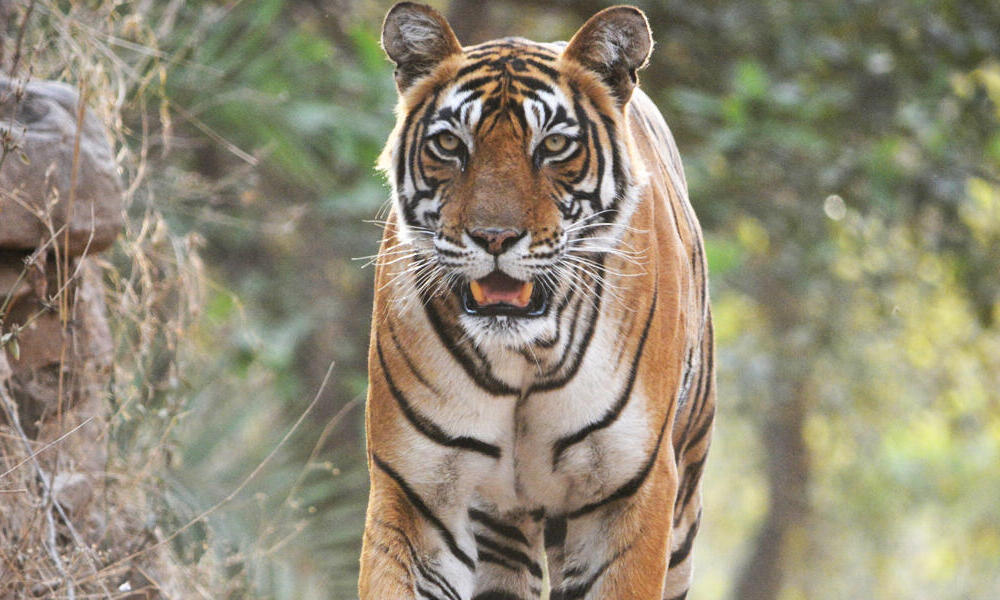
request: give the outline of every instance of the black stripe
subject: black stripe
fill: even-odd
[[[557,307],[553,319],[555,322],[556,328],[552,338],[548,339],[542,338],[538,338],[534,341],[534,345],[546,349],[554,347],[561,338],[562,330],[562,316],[563,312],[570,302],[575,296],[571,291],[566,294]],[[555,294],[557,285],[552,283],[552,293]],[[578,313],[579,302],[578,302],[576,315]],[[572,319],[575,320],[575,313]]]
[[[575,297],[579,298],[573,308],[573,312],[569,319],[569,327],[566,338],[566,345],[558,362],[546,371],[545,375],[550,376],[555,375],[562,367],[570,356],[573,343],[576,336],[577,326],[580,321],[586,299],[583,294],[575,294],[571,288],[566,295],[567,302]],[[562,327],[561,310],[556,317],[556,338],[553,339],[553,347],[562,334]]]
[[[682,440],[689,440],[692,427],[697,423],[705,424],[701,421],[704,410],[709,406],[711,398],[714,368],[714,345],[711,340],[712,332],[712,326],[710,318],[707,322],[707,329],[706,334],[708,338],[705,343],[702,361],[702,367],[700,372],[693,403],[689,412],[688,420],[685,425]],[[714,417],[715,408],[713,404],[710,408],[712,414],[706,419],[710,424]],[[688,445],[685,441],[684,448],[685,453]]]
[[[530,545],[528,541],[521,531],[516,527],[496,520],[486,513],[476,509],[469,509],[469,515],[472,520],[478,522],[498,534],[527,546]]]
[[[560,547],[564,545],[567,533],[567,519],[564,517],[551,517],[546,519],[544,529],[544,543],[547,548],[556,547]]]
[[[408,163],[407,158],[409,154],[407,151],[408,136],[415,120],[420,111],[426,107],[427,99],[423,99],[410,112],[404,121],[398,140],[399,145],[396,169],[396,185],[402,187],[405,181],[406,167]]]
[[[383,355],[380,340],[376,339],[376,350],[385,379],[392,395],[409,422],[421,433],[433,441],[441,445],[477,452],[496,459],[500,459],[501,451],[499,447],[474,438],[465,436],[457,437],[452,436],[443,431],[437,424],[414,410],[401,391],[395,384],[390,374]]]
[[[487,365],[482,368],[478,368],[470,357],[460,348],[446,330],[446,326],[442,319],[433,306],[434,302],[429,302],[424,305],[426,314],[436,334],[444,346],[473,381],[479,387],[492,395],[519,395],[519,390],[513,388],[494,376]]]
[[[694,359],[695,348],[691,348],[686,354],[684,360],[682,377],[677,396],[675,414],[680,415],[687,403],[690,394],[692,383],[692,377],[696,374],[692,364]]]
[[[496,77],[492,75],[485,76],[468,79],[460,84],[456,91],[461,92],[471,91],[476,88],[492,83],[496,83]]]
[[[697,380],[693,389],[694,394],[690,397],[694,400],[689,405],[687,419],[684,426],[683,434],[680,438],[682,441],[688,439],[691,430],[700,415],[700,410],[704,407],[704,403],[707,398],[708,383],[710,379],[710,373],[713,367],[711,353],[711,343],[703,341],[702,350],[702,355]]]
[[[572,567],[565,569],[562,574],[564,579],[581,576],[586,570],[589,565],[585,563],[582,563]]]
[[[689,528],[684,540],[677,550],[671,553],[669,564],[669,568],[672,568],[684,561],[689,555],[693,547],[694,540],[699,528],[701,514],[696,518]]]
[[[578,509],[567,514],[567,518],[572,519],[583,516],[595,510],[615,501],[629,497],[637,491],[644,483],[657,459],[669,414],[665,417],[660,429],[655,447],[649,459],[642,469],[635,476],[620,487],[613,493],[601,500],[583,506]]]
[[[427,568],[419,558],[418,554],[405,531],[401,528],[377,518],[373,518],[371,523],[387,529],[398,535],[406,545],[411,562],[425,580],[437,586],[446,595],[449,600],[461,600],[460,596],[456,590],[436,572]]]
[[[687,596],[688,592],[688,590],[683,591],[681,594],[670,599],[668,600],[685,600]]]
[[[540,565],[524,553],[514,549],[506,547],[491,539],[478,534],[473,537],[479,545],[500,555],[504,558],[513,562],[518,563],[526,567],[531,574],[537,578],[542,578],[542,571]]]
[[[396,334],[394,325],[391,319],[386,319],[386,323],[388,327],[391,339],[397,351],[404,360],[407,366],[420,383],[437,395],[441,395],[437,388],[428,381],[417,367],[403,347]]]
[[[684,491],[680,498],[680,503],[675,506],[675,511],[678,507],[682,508],[687,505],[694,493],[698,488],[698,484],[708,454],[702,456],[701,460],[685,466],[683,477],[684,479]]]
[[[598,320],[601,315],[601,307],[603,296],[603,278],[597,278],[595,296],[591,312],[586,318],[588,325],[583,337],[577,346],[577,350],[573,356],[573,361],[563,377],[535,384],[528,392],[547,391],[560,388],[573,378],[578,371],[583,361],[584,356],[595,331]],[[569,354],[569,346],[567,346],[567,352],[560,361],[561,366]],[[575,329],[576,322],[580,317],[578,314],[572,325]],[[603,255],[601,261],[603,265]]]
[[[470,57],[474,57],[478,55],[499,55],[499,50],[515,50],[520,54],[538,57],[545,60],[555,60],[559,55],[548,48],[522,40],[507,39],[488,42],[474,46],[465,54]]]
[[[489,63],[489,60],[477,59],[472,62],[460,68],[456,73],[454,79],[457,80],[485,66]]]
[[[681,486],[677,493],[674,506],[674,527],[678,525],[683,514],[683,509],[691,499],[698,486],[707,457],[708,449],[706,448],[698,462],[686,464],[683,471],[680,475]],[[715,407],[713,406],[696,435],[699,441],[711,429],[714,419]],[[684,447],[684,456],[678,454],[678,461],[687,459],[686,453],[690,446],[685,442]]]
[[[409,501],[439,533],[454,556],[471,570],[475,571],[475,563],[471,557],[459,548],[454,536],[411,487],[407,483],[404,479],[383,461],[373,452],[371,456],[374,464],[388,476],[395,481]]]
[[[596,582],[606,571],[612,564],[621,558],[624,554],[630,550],[631,545],[622,550],[598,568],[592,576],[585,582],[553,591],[551,596],[551,600],[578,600],[585,597]]]
[[[420,597],[425,598],[428,600],[441,600],[440,598],[421,586],[420,584],[416,584],[416,589]]]
[[[469,252],[465,251],[456,251],[445,248],[439,246],[435,246],[435,251],[439,254],[446,257],[457,258],[462,258],[470,254]]]
[[[508,562],[500,557],[480,549],[478,553],[478,559],[480,563],[485,562],[498,565],[515,572],[521,572],[521,568]]]
[[[436,193],[437,181],[429,181],[423,174],[423,163],[417,161],[417,155],[422,145],[420,141],[422,131],[426,129],[432,115],[431,109],[438,100],[440,89],[436,89],[432,95],[425,99],[408,115],[400,136],[400,143],[398,173],[403,178],[397,179],[396,186],[397,191],[405,185],[405,172],[408,167],[414,187],[417,191],[413,197],[404,202],[404,219],[410,226],[420,226],[419,220],[413,211],[419,201],[426,197],[431,199]],[[417,118],[423,110],[422,117]]]
[[[533,59],[529,58],[524,61],[534,67],[545,75],[553,79],[553,85],[556,84],[560,75],[558,71],[550,66]]]
[[[604,125],[606,127],[612,153],[612,176],[615,181],[615,197],[613,201],[615,204],[623,198],[626,184],[624,169],[620,154],[620,150],[617,140],[617,133],[615,123],[612,117],[599,112],[599,114]]]
[[[600,130],[596,122],[592,120],[588,119],[592,136],[591,137],[594,148],[593,155],[596,159],[596,165],[595,165],[597,181],[593,189],[598,202],[591,202],[592,209],[595,213],[606,207],[601,205],[599,195],[605,174],[605,165],[606,159],[603,152],[603,144],[601,143]],[[609,137],[609,143],[613,144],[613,140]]]
[[[471,600],[522,600],[519,596],[500,590],[490,590],[478,594]]]
[[[532,91],[544,90],[551,91],[554,85],[554,82],[540,79],[536,77],[525,75],[516,75],[511,77],[512,81],[517,83]]]
[[[706,436],[711,429],[714,421],[714,408],[712,408],[709,415],[704,419],[698,429],[694,432],[690,438],[684,441],[684,446],[685,452],[690,448],[697,446]]]
[[[581,441],[593,432],[607,427],[614,423],[620,415],[630,398],[638,372],[638,368],[656,308],[658,289],[654,286],[654,294],[647,319],[637,347],[626,384],[615,403],[599,420],[592,423],[574,433],[557,440],[553,446],[552,471],[556,470],[562,455],[569,447]]]

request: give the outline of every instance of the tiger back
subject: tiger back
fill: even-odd
[[[684,599],[691,581],[691,551],[701,518],[700,480],[710,441],[715,406],[713,344],[703,244],[675,143],[658,109],[635,85],[653,46],[648,23],[639,9],[615,6],[593,16],[566,45],[510,38],[462,48],[443,16],[423,4],[399,3],[388,12],[383,29],[382,46],[396,66],[398,121],[379,162],[392,187],[392,202],[376,267],[366,422],[371,487],[361,559],[361,599],[524,600],[541,598],[546,567],[551,599]]]

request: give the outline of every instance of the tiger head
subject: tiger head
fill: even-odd
[[[400,99],[397,125],[379,161],[392,187],[397,238],[403,248],[383,250],[391,261],[393,251],[413,259],[410,293],[428,301],[447,295],[460,324],[475,341],[521,347],[544,335],[557,317],[553,308],[572,294],[599,294],[605,256],[617,251],[636,205],[643,176],[627,131],[626,108],[637,81],[636,71],[646,64],[653,42],[644,14],[631,7],[612,7],[592,17],[568,43],[537,43],[514,37],[463,48],[445,19],[431,7],[405,2],[393,7],[385,19],[381,44],[393,62]]]

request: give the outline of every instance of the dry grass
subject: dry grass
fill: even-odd
[[[52,420],[56,427],[42,436],[20,417],[16,398],[0,381],[0,598],[45,597],[49,598],[194,597],[214,598],[241,585],[222,581],[223,565],[215,564],[203,515],[184,515],[165,503],[162,474],[171,456],[171,433],[183,411],[183,337],[198,315],[205,278],[198,257],[198,238],[174,236],[156,208],[157,194],[170,194],[173,183],[157,178],[157,164],[168,155],[171,132],[170,108],[161,87],[174,59],[159,50],[158,41],[166,35],[183,2],[122,4],[113,0],[67,4],[48,1],[0,2],[0,44],[0,70],[21,84],[38,79],[63,80],[73,85],[111,132],[126,186],[123,210],[128,216],[122,237],[110,251],[81,260],[68,256],[68,232],[55,226],[46,211],[35,212],[50,232],[42,251],[27,256],[19,282],[37,279],[40,267],[49,266],[39,310],[25,319],[7,323],[9,296],[0,303],[0,329],[3,345],[13,358],[20,350],[18,338],[36,320],[55,315],[64,330],[56,388],[58,412]],[[106,306],[115,350],[110,362],[110,383],[91,396],[97,404],[72,406],[82,383],[68,365],[85,286],[91,283]],[[86,461],[103,452],[107,458],[94,499],[80,515],[73,512],[72,477]],[[13,135],[4,135],[0,161],[20,158]],[[184,533],[199,529],[196,543]],[[145,20],[156,13],[156,25]],[[163,523],[179,524],[166,531]]]

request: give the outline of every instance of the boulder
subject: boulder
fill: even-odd
[[[81,124],[75,195],[71,193],[74,151],[77,134],[79,96],[74,88],[66,84],[49,81],[33,82],[22,85],[0,76],[0,137],[5,138],[5,150],[0,153],[0,250],[32,250],[48,241],[52,232],[68,225],[70,255],[98,252],[111,244],[122,226],[123,187],[104,126],[89,110],[85,110]],[[57,240],[61,248],[65,240],[61,233]]]

